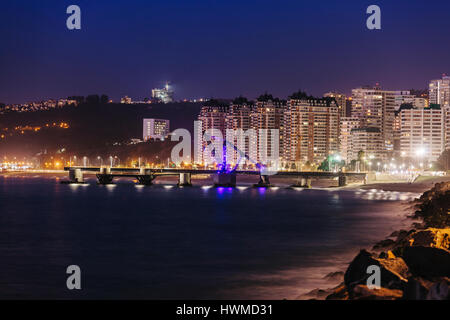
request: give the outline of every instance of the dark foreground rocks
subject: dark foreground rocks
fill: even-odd
[[[416,229],[396,231],[390,235],[391,239],[381,241],[372,248],[373,252],[361,250],[348,267],[345,273],[343,283],[334,289],[325,299],[330,300],[396,300],[400,299],[409,300],[450,300],[450,182],[436,184],[434,188],[424,193],[417,201],[416,205],[418,209],[415,213],[414,218],[420,218],[423,223],[415,224]],[[378,266],[380,271],[380,289],[369,288],[368,278],[373,274],[368,271],[368,266]]]

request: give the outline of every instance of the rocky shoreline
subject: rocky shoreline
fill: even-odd
[[[386,239],[379,242],[369,251],[364,249],[359,252],[349,265],[345,272],[336,272],[325,276],[337,279],[342,279],[342,283],[335,287],[323,290],[316,289],[304,295],[303,298],[315,299],[340,300],[450,300],[450,182],[435,183],[432,189],[423,193],[421,197],[413,201],[414,213],[410,217],[421,221],[413,224],[413,229],[395,231]],[[367,268],[372,265],[380,267],[381,277],[380,289],[371,289],[366,285],[371,273],[367,273]]]

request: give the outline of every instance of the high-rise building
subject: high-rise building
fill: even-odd
[[[150,139],[155,139],[164,140],[168,135],[170,131],[170,120],[160,119],[146,118],[148,119],[143,119],[143,140],[146,141]]]
[[[339,110],[340,117],[345,117],[346,115],[347,96],[344,94],[336,92],[328,92],[324,94],[324,97],[327,97],[334,98],[338,106]]]
[[[255,130],[256,138],[256,148],[252,148],[253,154],[249,154],[252,160],[260,163],[262,162],[261,155],[265,154],[267,157],[274,156],[276,151],[274,143],[278,143],[278,156],[281,151],[283,142],[281,136],[282,126],[282,122],[285,106],[282,101],[266,94],[259,97],[256,102],[250,114],[250,128]],[[278,137],[276,141],[276,137],[271,135],[271,129],[278,130]],[[263,130],[267,130],[265,135]]]
[[[236,164],[239,162],[242,164],[246,163],[247,164],[251,162],[241,155],[243,153],[248,156],[249,156],[251,150],[250,145],[253,143],[255,147],[256,145],[255,137],[245,136],[242,139],[240,135],[245,135],[250,128],[250,116],[253,105],[251,103],[245,100],[246,101],[236,101],[232,103],[228,109],[225,120],[225,127],[227,132],[223,135],[227,135],[231,132],[233,133],[233,137],[226,136],[227,144],[227,163]]]
[[[203,163],[218,163],[218,161],[210,154],[207,160],[204,156],[204,150],[208,143],[204,141],[203,137],[206,131],[210,129],[216,129],[220,131],[221,135],[221,143],[223,143],[225,138],[226,130],[226,119],[228,111],[228,106],[218,103],[214,101],[209,101],[207,105],[202,106],[199,114],[198,119],[197,127],[195,131],[197,135],[196,139],[197,143],[196,147],[196,162]],[[206,138],[213,140],[218,139],[218,137],[212,136]]]
[[[360,122],[358,118],[352,117],[344,117],[340,119],[340,134],[339,138],[340,146],[340,154],[343,160],[348,164],[352,160],[351,147],[351,130],[359,127]]]
[[[443,74],[442,79],[433,80],[429,82],[429,104],[439,104],[443,106],[446,105],[450,105],[450,77]]]
[[[384,142],[384,147],[387,152],[393,151],[393,129],[395,113],[395,92],[383,90],[377,86],[373,88],[358,88],[352,90],[352,117],[356,117],[360,119],[360,127],[372,127],[380,129],[381,134]]]
[[[419,97],[415,97],[414,100],[413,106],[416,108],[425,108],[429,107],[429,102],[427,98]]]
[[[168,83],[166,83],[165,87],[160,89],[157,88],[153,89],[152,90],[152,98],[159,102],[168,103],[172,102],[173,100],[173,95],[174,93],[170,87]]]
[[[403,103],[404,104],[414,105],[416,97],[409,92],[411,91],[394,91],[395,111],[398,111]]]
[[[444,122],[445,132],[444,136],[445,140],[445,148],[446,150],[450,150],[450,105],[447,105],[443,107],[444,118],[445,124]]]
[[[305,163],[307,162],[319,164],[330,155],[339,151],[339,125],[340,113],[338,105],[333,100],[325,99],[315,99],[300,97],[293,95],[288,103],[283,122],[283,157],[285,161]]]
[[[386,157],[384,146],[384,142],[382,136],[380,128],[370,127],[363,127],[361,128],[355,128],[351,130],[350,139],[350,146],[349,161],[354,160],[358,160],[358,153],[362,151],[365,155],[366,158],[372,158],[384,160]]]
[[[444,149],[445,143],[444,139],[445,135],[444,116],[444,111],[438,106],[433,106],[429,108],[404,108],[400,111],[401,125],[400,150],[402,155],[406,157],[413,158],[419,157],[425,160],[432,161],[437,159]]]

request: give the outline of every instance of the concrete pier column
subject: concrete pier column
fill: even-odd
[[[260,175],[260,178],[258,183],[253,185],[255,187],[270,187],[271,185],[269,180],[269,176],[267,175]]]
[[[100,170],[100,174],[111,174],[111,168],[109,167],[101,167]]]
[[[180,173],[179,176],[178,186],[192,186],[191,181],[191,174],[189,173]]]
[[[113,177],[111,174],[111,168],[109,167],[101,167],[100,169],[100,173],[96,175],[98,180],[98,182],[97,183],[102,185],[111,184],[113,181]]]
[[[214,177],[214,186],[217,187],[235,187],[236,185],[236,174],[233,172],[229,173],[225,172],[218,172]]]
[[[81,169],[70,169],[69,172],[69,176],[70,182],[75,183],[83,183],[84,181],[83,174]]]
[[[311,188],[312,180],[309,176],[307,179],[306,177],[306,183],[305,188]]]
[[[347,176],[342,174],[343,175],[339,175],[338,178],[338,185],[339,187],[346,186],[347,184]]]
[[[307,182],[306,179],[307,178],[302,177],[301,180],[300,185],[301,187],[305,187]]]

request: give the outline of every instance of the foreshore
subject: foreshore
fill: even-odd
[[[337,287],[325,289],[315,289],[299,297],[299,299],[354,300],[450,300],[450,177],[423,178],[416,183],[386,183],[366,185],[362,189],[381,189],[387,191],[410,192],[424,192],[421,196],[410,204],[409,218],[413,219],[409,230],[396,230],[385,239],[378,242],[370,250],[362,249],[356,256],[345,271],[337,271],[324,276],[324,278],[342,282]],[[380,283],[377,287],[372,287],[372,271],[374,266],[379,267]]]

